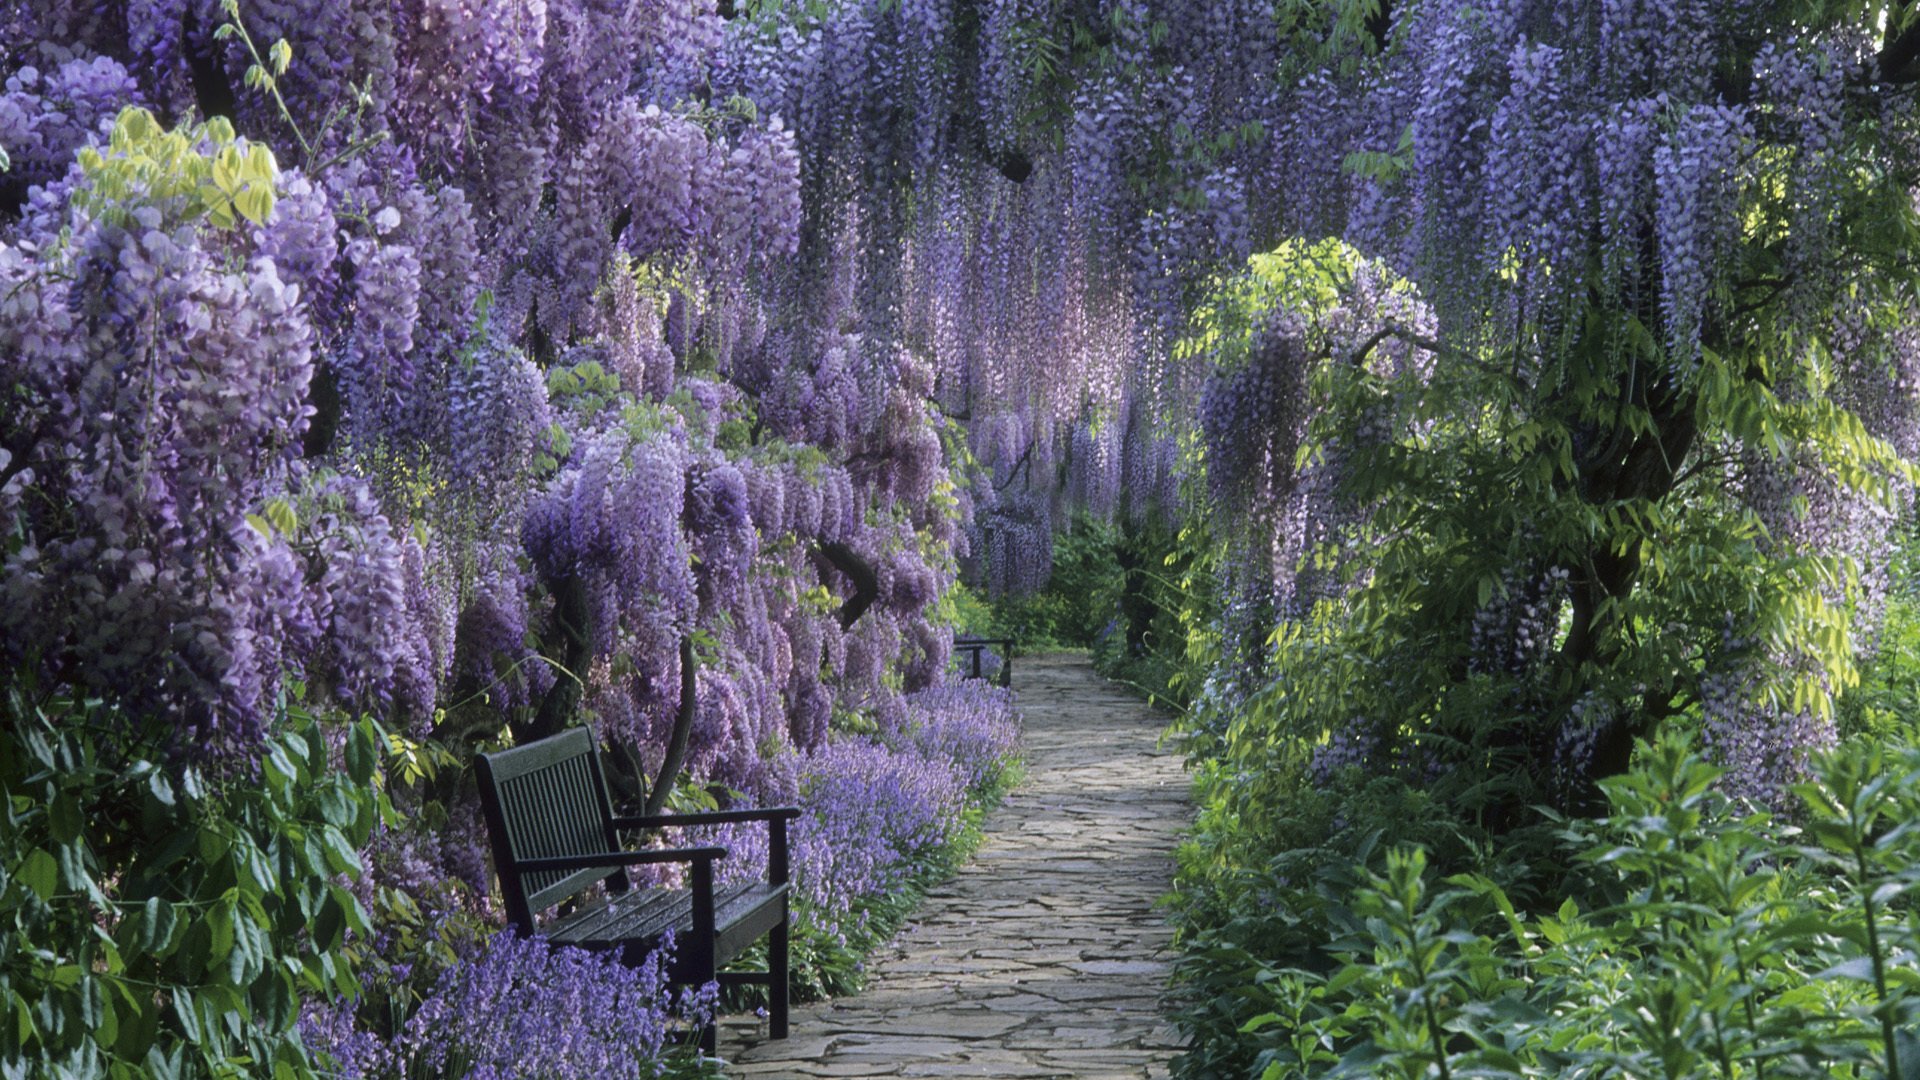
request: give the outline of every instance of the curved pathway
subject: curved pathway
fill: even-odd
[[[1180,757],[1156,745],[1165,717],[1098,677],[1083,656],[1017,657],[1015,683],[1025,724],[1028,777],[985,822],[986,840],[969,864],[930,895],[914,920],[873,957],[868,990],[856,996],[795,1008],[790,1040],[763,1040],[750,1028],[729,1027],[720,1046],[731,1077],[984,1077],[1005,1080],[1060,1078],[1111,1080],[1163,1077],[1178,1044],[1161,1015],[1161,999],[1172,960],[1169,930],[1154,902],[1171,888],[1174,848],[1190,814]]]

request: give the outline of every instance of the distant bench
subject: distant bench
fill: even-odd
[[[639,966],[670,930],[676,939],[668,977],[675,983],[766,984],[769,989],[770,1035],[780,1040],[789,1034],[789,876],[787,822],[799,815],[793,807],[647,816],[614,816],[593,733],[578,727],[523,746],[478,755],[477,768],[482,805],[509,921],[519,933],[543,935],[550,943],[617,952],[624,964]],[[714,863],[729,853],[719,846],[634,850],[621,847],[620,834],[631,830],[766,821],[769,835],[767,878],[715,888]],[[626,867],[661,863],[688,863],[690,888],[635,889],[627,878]],[[769,936],[767,972],[715,972],[761,937]],[[605,882],[610,901],[574,904],[578,895],[597,882]],[[559,904],[563,913],[537,929],[534,914]],[[700,1034],[703,1049],[714,1052],[714,1027],[709,1023]]]
[[[994,681],[1001,687],[1008,687],[1010,683],[1015,643],[1013,638],[992,638],[968,636],[956,636],[954,643],[954,652],[970,654],[970,678],[983,678],[983,656],[990,649],[997,647],[1002,661]]]

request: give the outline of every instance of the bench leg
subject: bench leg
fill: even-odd
[[[687,943],[690,980],[696,989],[716,980],[716,934],[713,895],[713,869],[711,860],[701,859],[692,863],[692,940]],[[702,1027],[699,1042],[701,1052],[709,1057],[717,1055],[717,1023],[711,1018]]]
[[[784,1039],[789,1037],[789,929],[787,904],[783,898],[781,921],[771,930],[768,950],[770,1035],[774,1039]]]

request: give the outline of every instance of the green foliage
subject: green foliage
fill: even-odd
[[[1843,737],[1859,736],[1896,745],[1920,746],[1920,599],[1913,587],[1920,579],[1920,545],[1910,535],[1895,558],[1891,571],[1894,587],[1877,630],[1874,654],[1862,665],[1860,684],[1839,698],[1836,704],[1836,722]]]
[[[1274,985],[1324,975],[1336,963],[1328,943],[1364,940],[1366,929],[1353,901],[1382,850],[1416,845],[1441,873],[1472,873],[1494,882],[1525,902],[1544,902],[1538,883],[1572,885],[1581,879],[1549,828],[1539,825],[1509,831],[1496,845],[1471,815],[1461,815],[1443,793],[1400,776],[1371,776],[1358,769],[1345,769],[1319,784],[1310,783],[1298,761],[1282,766],[1276,779],[1232,770],[1217,759],[1200,759],[1194,780],[1203,805],[1193,838],[1181,846],[1173,915],[1184,951],[1178,974],[1187,1003],[1179,1019],[1194,1037],[1181,1063],[1181,1076],[1199,1077],[1247,1076],[1255,1055],[1285,1033],[1319,1044],[1316,1031],[1263,1030],[1256,1040],[1241,1030],[1252,1015],[1277,1010]],[[1259,787],[1263,793],[1242,801],[1220,797],[1240,785]]]
[[[1826,1077],[1910,1076],[1919,1068],[1920,977],[1910,962],[1920,934],[1911,898],[1920,852],[1920,753],[1856,741],[1816,762],[1813,781],[1799,787],[1805,823],[1798,827],[1730,802],[1715,792],[1717,773],[1676,738],[1640,748],[1635,769],[1605,783],[1609,816],[1566,825],[1558,842],[1581,896],[1535,911],[1486,874],[1456,872],[1436,882],[1424,848],[1394,847],[1378,873],[1364,848],[1303,904],[1304,888],[1285,898],[1293,921],[1279,942],[1296,950],[1267,960],[1241,953],[1242,993],[1214,1002],[1216,1035],[1231,1017],[1258,1054],[1235,1063],[1263,1080],[1316,1075],[1387,1077],[1471,1076]]]
[[[130,215],[134,207],[185,202],[187,216],[204,218],[217,228],[234,228],[241,220],[263,225],[274,209],[279,168],[268,146],[239,139],[224,117],[167,131],[148,110],[129,106],[117,116],[105,149],[84,146],[78,153],[79,165],[90,183],[75,198],[104,213]]]
[[[1920,745],[1920,613],[1910,600],[1897,600],[1890,605],[1887,618],[1880,631],[1880,650],[1864,669],[1861,685],[1841,698],[1837,707],[1837,723],[1843,735],[1854,735],[1906,745]]]
[[[1356,344],[1329,331],[1365,266],[1336,246],[1289,243],[1219,289],[1178,354],[1228,371],[1247,361],[1260,325],[1279,308],[1298,316],[1315,369],[1311,429],[1298,461],[1338,460],[1345,532],[1303,557],[1347,589],[1294,620],[1259,610],[1236,621],[1216,597],[1234,595],[1234,540],[1198,514],[1161,551],[1191,590],[1161,603],[1182,633],[1147,649],[1191,699],[1177,727],[1193,756],[1199,821],[1182,859],[1175,905],[1193,1041],[1182,1075],[1868,1076],[1888,1072],[1911,1027],[1914,762],[1852,747],[1818,767],[1829,798],[1805,790],[1804,829],[1730,806],[1711,790],[1714,772],[1671,742],[1697,735],[1705,675],[1761,658],[1768,681],[1752,707],[1838,718],[1845,731],[1912,745],[1919,631],[1911,598],[1894,598],[1875,661],[1859,667],[1864,568],[1844,554],[1778,542],[1732,482],[1741,459],[1809,470],[1892,508],[1914,469],[1833,398],[1830,359],[1784,323],[1763,322],[1712,344],[1683,382],[1672,377],[1663,344],[1633,313],[1595,304],[1553,341],[1434,341],[1389,320]],[[1534,657],[1524,664],[1476,652],[1476,618],[1503,615],[1518,583],[1560,581]],[[1606,702],[1611,730],[1657,742],[1631,774],[1625,736],[1582,777],[1557,774],[1555,734],[1591,702]],[[1317,749],[1354,734],[1375,741],[1366,772],[1310,768]],[[1369,354],[1387,340],[1424,349],[1426,364],[1375,365]],[[1865,319],[1897,318],[1889,294],[1855,296]],[[1597,823],[1567,825],[1540,804],[1612,814]],[[1375,174],[1395,167],[1385,156],[1348,165]],[[1913,225],[1903,208],[1889,213],[1894,233]],[[1420,850],[1376,865],[1377,851]]]
[[[1097,640],[1093,658],[1097,669],[1108,678],[1128,685],[1158,705],[1186,710],[1221,654],[1216,578],[1221,551],[1203,522],[1192,521],[1175,531],[1157,522],[1129,523],[1113,550],[1121,572],[1115,624]]]
[[[113,733],[127,728],[106,706],[86,701],[39,701],[17,685],[6,699],[0,731],[0,795],[7,801],[0,825],[0,1074],[12,1077],[307,1077],[314,1069],[293,1028],[301,997],[349,995],[358,989],[354,968],[342,946],[348,933],[367,934],[368,915],[344,884],[361,871],[359,856],[383,808],[374,785],[380,733],[366,721],[339,732],[341,770],[319,721],[293,708],[256,759],[223,776],[178,765]]]
[[[1034,651],[1062,648],[1090,648],[1114,620],[1123,586],[1123,574],[1117,550],[1123,538],[1119,527],[1084,514],[1076,516],[1068,530],[1054,538],[1053,570],[1047,586],[1035,594],[984,601],[970,592],[956,603],[957,626],[967,633],[1015,638],[1021,650]]]
[[[238,38],[251,61],[242,79],[247,87],[272,99],[281,118],[293,132],[308,160],[313,156],[312,146],[294,117],[279,89],[279,80],[286,75],[292,61],[292,48],[284,38],[275,41],[263,57],[254,40],[245,28],[238,0],[221,0],[221,10],[228,20],[214,29],[215,40]],[[323,164],[315,173],[325,170]]]

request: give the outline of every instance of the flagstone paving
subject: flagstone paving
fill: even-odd
[[[968,866],[931,894],[912,922],[873,958],[868,990],[856,996],[795,1008],[790,1040],[767,1041],[746,1017],[725,1026],[720,1047],[731,1077],[984,1077],[1002,1080],[1165,1078],[1178,1038],[1162,1014],[1171,961],[1170,933],[1155,902],[1170,889],[1175,845],[1191,814],[1179,755],[1157,745],[1166,718],[1095,674],[1084,656],[1018,657],[1014,683],[1024,718],[1028,777],[985,822],[987,839]]]

